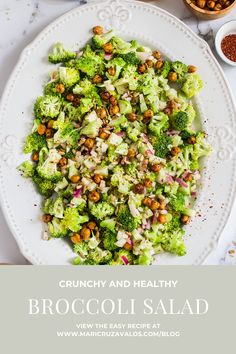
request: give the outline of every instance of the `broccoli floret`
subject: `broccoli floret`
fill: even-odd
[[[53,194],[55,185],[52,181],[46,180],[42,178],[37,174],[35,174],[32,179],[35,184],[37,189],[40,194],[46,197],[49,197]]]
[[[115,254],[115,262],[120,265],[132,265],[134,261],[134,255],[130,252],[126,250],[122,249]]]
[[[78,142],[80,135],[78,131],[70,121],[64,121],[64,119],[61,119],[61,120],[54,123],[55,127],[58,128],[57,132],[53,135],[53,140],[55,144],[66,144],[70,146],[75,148],[78,146]]]
[[[211,147],[206,140],[204,132],[201,132],[196,135],[196,142],[193,146],[192,158],[195,160],[197,160],[202,157],[207,156],[212,152],[212,148]]]
[[[102,102],[97,90],[96,86],[91,83],[91,81],[86,78],[83,80],[78,84],[77,84],[73,90],[73,93],[80,95],[82,95],[93,100],[93,103],[99,106],[100,106]]]
[[[132,113],[132,107],[130,102],[125,100],[119,100],[118,102],[120,109],[120,113],[124,115],[126,115],[130,113]]]
[[[59,115],[62,104],[61,100],[58,96],[47,95],[45,96],[38,97],[35,103],[34,108],[34,112],[36,117],[41,119],[42,118],[49,120],[50,118],[54,118],[58,116]]]
[[[188,99],[190,99],[194,96],[202,89],[203,85],[203,83],[198,74],[194,73],[192,74],[188,74],[186,75],[186,79],[182,87],[182,91],[184,92]]]
[[[102,220],[109,216],[113,215],[115,209],[112,205],[107,202],[100,202],[96,204],[93,204],[90,210],[91,214],[99,220]]]
[[[76,58],[76,53],[69,51],[65,49],[62,43],[56,43],[53,47],[51,52],[48,57],[49,62],[50,62],[55,64],[65,62],[70,60]]]
[[[93,261],[95,265],[96,264],[98,265],[101,264],[105,264],[109,262],[112,258],[112,253],[108,250],[102,250],[101,248],[97,247],[96,249],[90,251],[89,250],[88,261]]]
[[[130,212],[129,207],[126,205],[122,205],[119,209],[118,215],[117,216],[117,220],[120,225],[121,223],[122,228],[125,230],[130,232],[138,228],[139,224],[139,221],[135,218],[134,218]]]
[[[39,162],[37,168],[37,172],[41,178],[48,180],[49,180],[56,183],[62,179],[62,175],[60,171],[58,171],[57,166],[57,164],[61,158],[61,156],[57,151],[56,149],[52,149],[49,152],[47,148],[44,148],[40,151],[39,156]],[[46,155],[46,160],[45,158]]]
[[[77,209],[78,208],[75,208],[67,207],[64,212],[64,217],[62,221],[62,222],[65,227],[73,232],[76,232],[80,230],[81,228],[81,224],[86,223],[89,219],[90,218],[86,215],[80,215]]]
[[[106,219],[104,220],[100,223],[100,225],[101,227],[109,230],[115,232],[115,227],[116,223],[115,219]]]
[[[61,82],[68,88],[69,88],[75,85],[80,79],[80,75],[77,69],[73,68],[64,67],[60,67],[59,70],[59,76],[60,82]]]
[[[45,136],[42,136],[35,132],[27,136],[24,146],[24,153],[26,154],[30,153],[34,151],[38,151],[42,149],[42,148],[46,146],[46,141]]]
[[[58,92],[56,88],[57,82],[54,81],[49,83],[45,86],[44,91],[44,93],[45,95],[54,96],[54,95],[60,97],[62,96],[61,93]]]
[[[128,52],[130,53],[121,54],[120,57],[128,64],[134,65],[138,65],[140,63],[140,59],[137,56],[135,52]]]
[[[64,210],[64,205],[63,200],[61,197],[57,197],[55,200],[52,198],[47,199],[44,204],[43,209],[44,213],[52,215],[56,217],[57,218],[61,219],[63,218]]]
[[[98,137],[99,130],[102,126],[103,123],[101,119],[99,118],[98,117],[95,111],[93,111],[84,118],[83,123],[82,130],[81,128],[80,134],[83,134],[89,136],[87,137],[95,138],[97,135]]]
[[[177,192],[177,194],[172,196],[170,199],[170,204],[171,206],[175,211],[180,212],[184,210],[185,208],[186,201],[185,203],[185,197],[181,192]]]
[[[101,57],[94,52],[92,50],[90,46],[88,45],[85,50],[82,56],[77,60],[76,67],[81,71],[91,77],[95,76],[96,73],[101,72],[103,64],[103,61]]]
[[[79,243],[74,245],[73,250],[75,253],[79,254],[82,258],[86,258],[88,254],[89,249],[88,244],[87,242],[83,241]]]
[[[189,118],[186,112],[183,111],[179,111],[171,117],[172,124],[174,129],[181,131],[187,130],[189,127]]]
[[[152,255],[150,251],[151,250],[143,250],[139,257],[138,256],[137,264],[140,265],[146,266],[151,264],[152,262]]]
[[[58,194],[62,197],[66,199],[70,199],[71,198],[74,191],[74,189],[72,185],[70,184],[69,184],[66,189],[63,189],[58,192]]]
[[[124,53],[129,51],[131,47],[131,44],[116,36],[114,36],[111,41],[111,42],[113,46],[113,52],[116,53]]]
[[[68,230],[65,226],[61,220],[55,217],[54,217],[50,223],[48,223],[48,230],[51,236],[55,238],[58,238],[67,236],[68,232]]]
[[[112,38],[114,35],[113,29],[107,32],[107,33],[99,35],[96,35],[92,37],[92,42],[96,49],[97,48],[102,48],[104,44],[108,43]]]
[[[165,78],[167,77],[171,69],[171,62],[166,60],[163,65],[160,72],[160,75]]]
[[[183,63],[179,61],[176,61],[172,63],[172,67],[173,71],[175,71],[177,73],[178,77],[178,82],[182,81],[183,80],[185,76],[188,71],[188,66]]]
[[[171,138],[165,134],[162,135],[154,139],[153,144],[153,148],[154,146],[156,156],[161,157],[159,158],[164,158],[168,155],[170,150],[170,146],[172,142]]]
[[[22,174],[22,176],[27,178],[29,177],[33,177],[34,173],[35,173],[35,169],[34,165],[30,162],[28,161],[23,162],[19,167],[18,165],[18,169]]]
[[[103,246],[106,250],[113,251],[117,250],[118,248],[117,244],[116,246],[117,238],[116,233],[109,231],[111,230],[106,230],[103,234],[102,240],[103,242]]]
[[[148,127],[149,132],[156,136],[158,136],[160,135],[162,131],[166,131],[169,127],[169,120],[168,116],[161,112],[160,113],[152,118]]]

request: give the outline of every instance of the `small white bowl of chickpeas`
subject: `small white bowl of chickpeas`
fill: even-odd
[[[214,1],[208,0],[183,0],[187,7],[198,17],[202,19],[208,20],[211,19],[217,19],[224,16],[229,13],[236,4],[236,0],[218,0]]]

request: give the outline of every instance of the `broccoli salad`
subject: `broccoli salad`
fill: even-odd
[[[61,43],[57,43],[51,51],[48,58],[50,63],[59,64],[51,71],[49,82],[45,85],[43,95],[37,98],[34,107],[34,119],[32,131],[26,138],[24,146],[24,154],[31,154],[31,161],[23,162],[18,168],[23,176],[32,179],[38,191],[44,198],[42,220],[47,224],[46,239],[67,237],[75,254],[74,265],[150,265],[157,254],[168,252],[180,256],[185,256],[184,227],[194,215],[193,203],[196,198],[200,176],[200,159],[210,153],[211,149],[206,140],[206,133],[195,130],[193,125],[196,115],[191,99],[201,90],[203,84],[193,65],[187,65],[179,61],[172,62],[164,58],[160,52],[141,45],[135,40],[125,41],[112,31],[105,32],[101,26],[95,26],[91,40],[84,48],[75,52],[65,49]]]

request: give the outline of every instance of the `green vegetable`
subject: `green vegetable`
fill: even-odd
[[[46,146],[46,141],[45,137],[40,135],[37,133],[33,133],[29,135],[28,135],[25,142],[24,147],[24,153],[26,154],[30,153],[34,151],[38,151],[42,149],[42,148]]]
[[[103,233],[102,242],[103,240],[103,245],[105,249],[110,251],[114,251],[118,249],[118,246],[116,245],[117,239],[116,233],[109,231],[111,230],[107,230]]]
[[[19,167],[18,165],[18,169],[22,174],[22,176],[27,178],[30,177],[32,178],[33,177],[35,172],[35,168],[33,164],[28,161],[23,162]]]
[[[123,229],[127,231],[132,231],[136,229],[139,225],[139,221],[132,216],[131,214],[128,206],[121,206],[118,213],[117,218],[118,223],[120,223]]]
[[[140,63],[140,59],[137,56],[135,52],[128,52],[130,53],[126,53],[119,56],[128,64],[134,65],[138,65]]]
[[[55,184],[52,181],[41,178],[38,174],[35,174],[32,179],[35,184],[37,189],[40,194],[46,197],[48,197],[52,195],[54,191]]]
[[[74,68],[60,67],[59,70],[59,79],[65,86],[69,88],[73,86],[80,80],[80,76],[78,70]]]
[[[92,41],[93,45],[97,48],[102,48],[104,44],[108,43],[112,38],[114,35],[114,34],[113,30],[110,31],[104,34],[98,35],[93,36]]]
[[[51,52],[48,57],[49,62],[56,64],[59,63],[65,62],[76,58],[76,53],[74,52],[69,51],[65,49],[62,43],[56,43],[53,47]]]
[[[156,156],[163,158],[164,158],[168,155],[170,150],[170,146],[172,142],[171,138],[168,136],[164,134],[154,139],[153,146],[154,147]]]
[[[54,96],[50,95],[48,95],[44,96],[38,97],[35,103],[34,109],[35,117],[42,119],[43,118],[49,120],[50,118],[54,118],[58,116],[59,115],[62,103],[59,97]]]
[[[203,85],[203,83],[198,74],[194,73],[195,74],[188,74],[186,75],[186,79],[182,87],[182,91],[184,92],[188,99],[190,99],[198,93],[202,89]]]
[[[90,210],[91,214],[97,218],[98,220],[102,220],[109,216],[113,215],[115,209],[114,208],[112,205],[106,202],[98,202],[100,203],[93,204]]]
[[[44,179],[49,180],[53,182],[57,182],[62,179],[62,175],[60,171],[58,171],[57,166],[57,162],[60,160],[61,156],[56,150],[52,150],[48,151],[47,148],[44,148],[40,151],[39,156],[39,163],[37,167],[37,172],[40,177]]]

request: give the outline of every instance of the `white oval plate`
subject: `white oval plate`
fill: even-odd
[[[65,43],[67,47],[77,48],[85,43],[91,37],[91,28],[99,23],[107,28],[113,27],[118,34],[128,39],[136,38],[144,44],[160,49],[168,58],[182,60],[187,63],[197,65],[199,73],[205,83],[204,88],[195,102],[198,108],[203,127],[209,134],[214,150],[205,167],[203,182],[203,187],[196,205],[199,214],[188,228],[186,240],[188,252],[185,257],[176,257],[166,254],[158,257],[155,264],[174,264],[178,265],[201,264],[211,250],[215,247],[229,216],[235,195],[235,180],[236,114],[231,94],[224,75],[207,44],[197,36],[179,20],[168,13],[154,6],[132,1],[107,0],[77,8],[61,17],[49,26],[24,50],[16,67],[7,85],[2,99],[0,111],[0,187],[2,207],[9,225],[25,257],[34,264],[55,265],[68,265],[74,256],[69,245],[63,240],[52,240],[48,242],[42,240],[43,225],[40,219],[40,198],[29,181],[21,177],[16,168],[20,163],[26,159],[22,152],[23,141],[32,123],[32,109],[35,98],[42,93],[42,85],[52,67],[47,61],[47,53],[52,44],[59,41]]]

